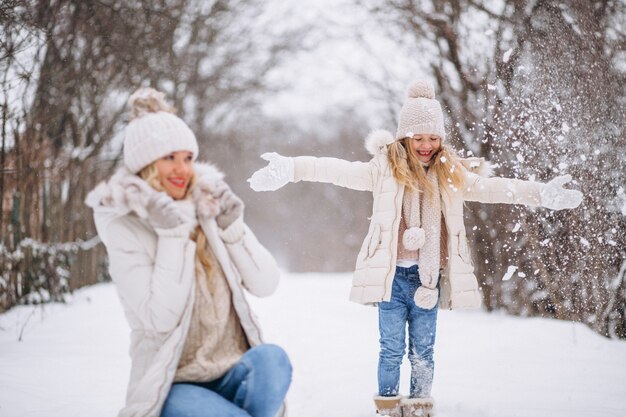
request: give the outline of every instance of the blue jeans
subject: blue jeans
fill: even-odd
[[[418,307],[415,303],[413,298],[416,290],[421,284],[417,265],[407,268],[397,266],[392,288],[392,294],[389,302],[382,302],[378,304],[379,315],[380,349],[378,373],[379,396],[393,396],[398,395],[400,374],[400,368],[405,351],[406,329],[408,321],[409,341],[408,357],[411,365],[410,398],[421,398],[430,396],[434,372],[433,350],[435,341],[438,305],[429,310]]]
[[[214,381],[203,383],[176,383],[172,385],[161,413],[162,417],[275,417],[281,407],[291,381],[292,367],[287,355],[281,347],[269,344],[264,344],[252,348],[246,352],[238,362],[222,377]]]

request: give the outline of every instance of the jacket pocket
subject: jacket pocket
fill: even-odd
[[[379,224],[375,224],[370,237],[367,250],[367,258],[371,258],[375,253],[377,249],[381,242],[380,240],[381,236],[381,229]]]
[[[458,236],[457,235],[458,241],[458,254],[461,258],[466,264],[472,264],[472,262],[470,250],[466,235],[464,232],[460,232]]]

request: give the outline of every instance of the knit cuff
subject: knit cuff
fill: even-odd
[[[193,228],[189,223],[185,223],[173,228],[154,228],[155,231],[159,237],[172,237],[176,238],[177,237],[184,238],[184,237],[188,238]]]
[[[218,232],[222,240],[226,243],[231,244],[236,243],[242,239],[245,233],[245,229],[242,215],[229,226],[225,229],[218,228]]]
[[[303,177],[304,179],[306,175],[306,164],[302,162],[304,161],[306,157],[294,157],[292,158],[294,169],[294,177],[292,181],[295,183],[302,181]]]

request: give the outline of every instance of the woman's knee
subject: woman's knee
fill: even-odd
[[[268,379],[276,382],[277,388],[280,386],[289,387],[292,375],[292,367],[291,362],[286,352],[279,346],[272,344],[264,344],[255,347],[249,351],[251,357],[250,358],[254,363],[250,365],[260,374],[264,374]]]
[[[279,346],[272,344],[263,344],[255,347],[250,351],[255,359],[273,369],[284,369],[291,372],[291,362],[286,352]]]

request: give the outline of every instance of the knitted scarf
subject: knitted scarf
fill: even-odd
[[[421,285],[417,290],[414,297],[416,305],[422,308],[431,309],[435,306],[438,300],[438,291],[437,287],[439,276],[440,258],[441,208],[440,189],[435,173],[432,169],[428,171],[426,178],[432,186],[433,192],[429,193],[412,191],[407,187],[403,201],[403,212],[407,228],[401,241],[406,249],[412,251],[419,250],[418,257],[418,266]]]

